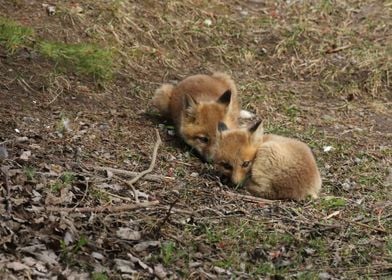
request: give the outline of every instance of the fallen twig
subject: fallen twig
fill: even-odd
[[[252,196],[229,192],[230,191],[223,191],[223,195],[224,194],[232,198],[235,198],[250,202],[256,203],[260,203],[269,204],[276,202],[273,200],[266,199]]]
[[[128,181],[126,181],[126,183],[132,190],[134,194],[135,201],[138,203],[139,201],[138,197],[137,192],[133,185],[135,183],[141,178],[152,171],[155,165],[157,156],[158,149],[161,143],[162,143],[161,140],[159,133],[159,132],[156,128],[156,134],[157,140],[154,146],[152,158],[150,165],[147,169],[141,172],[132,179]]]
[[[122,175],[130,177],[136,177],[139,173],[140,172],[126,171],[128,170],[118,169],[109,167],[93,166],[89,166],[92,168],[96,170],[103,171],[109,171],[113,173],[118,175]],[[154,174],[146,174],[144,177],[146,180],[154,182],[161,182],[167,180],[175,180],[175,178],[167,176],[165,176]]]
[[[60,212],[65,212],[69,213],[74,212],[84,213],[95,212],[102,212],[107,211],[105,212],[113,213],[133,210],[142,208],[146,208],[160,204],[159,203],[159,201],[155,200],[157,201],[152,201],[134,204],[128,204],[117,206],[109,206],[87,207],[72,208],[54,207],[36,207],[30,210],[40,212],[38,211]]]
[[[352,47],[352,44],[348,44],[348,45],[343,46],[332,49],[330,49],[326,50],[326,53],[329,54],[336,53],[338,52],[349,48]]]
[[[389,233],[389,232],[383,229],[375,227],[359,222],[347,219],[342,217],[336,216],[335,217],[345,222],[350,224],[351,223],[355,224],[362,227],[376,231],[384,233]]]
[[[141,172],[136,176],[132,179],[127,182],[132,185],[138,181],[141,178],[152,171],[155,165],[158,149],[160,145],[162,142],[159,133],[160,132],[156,129],[155,128],[157,140],[154,147],[152,159],[150,164],[149,168]]]

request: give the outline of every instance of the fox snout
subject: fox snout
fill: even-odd
[[[238,186],[242,186],[245,182],[247,177],[245,172],[238,171],[234,171],[231,177],[232,183]]]

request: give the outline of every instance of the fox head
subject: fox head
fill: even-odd
[[[230,118],[228,113],[230,106],[232,92],[230,90],[226,90],[216,101],[210,101],[208,102],[195,100],[191,95],[184,95],[184,110],[181,123],[180,132],[186,143],[196,150],[205,160],[210,161],[212,160],[211,147],[215,144],[217,131],[216,128],[219,122],[228,122],[231,126],[233,121]]]
[[[260,121],[246,129],[237,129],[229,130],[225,123],[221,122],[218,124],[216,142],[212,149],[212,152],[216,166],[223,175],[228,176],[235,185],[242,185],[250,174],[251,168],[257,152],[257,149],[262,140],[263,132],[261,121]]]

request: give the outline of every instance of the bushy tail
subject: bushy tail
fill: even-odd
[[[171,97],[174,86],[170,84],[164,84],[161,86],[156,90],[154,95],[152,99],[152,105],[159,110],[160,114],[168,116],[170,113],[170,107],[169,109],[170,101]]]

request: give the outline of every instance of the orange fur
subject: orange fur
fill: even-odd
[[[230,128],[234,128],[238,126],[239,106],[236,87],[233,81],[228,75],[221,73],[215,73],[212,75],[196,75],[188,77],[175,86],[164,84],[156,91],[152,101],[153,105],[159,110],[161,114],[169,117],[174,123],[179,134],[189,145],[197,150],[207,160],[211,159],[210,147],[214,144],[216,135],[216,127],[219,121],[225,121]],[[231,92],[228,103],[219,101],[227,91]],[[205,142],[206,138],[209,141]]]
[[[238,184],[245,183],[246,189],[252,194],[256,196],[272,199],[289,199],[300,200],[310,196],[314,198],[318,197],[321,186],[321,178],[313,155],[309,147],[304,143],[294,139],[273,135],[263,135],[262,128],[258,127],[254,132],[244,129],[225,130],[218,133],[217,140],[213,148],[213,154],[219,168],[223,169],[223,173],[230,176],[233,183]],[[243,164],[249,161],[250,165]]]

